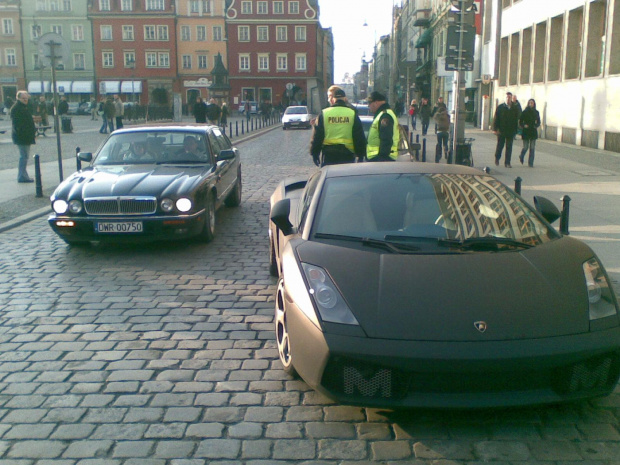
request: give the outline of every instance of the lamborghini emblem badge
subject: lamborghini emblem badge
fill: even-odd
[[[474,322],[474,324],[475,328],[480,332],[483,333],[486,331],[487,327],[487,323],[483,321],[478,321]]]

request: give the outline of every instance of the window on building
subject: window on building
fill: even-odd
[[[48,0],[49,11],[57,12],[60,8],[59,7],[59,1],[57,0]]]
[[[287,71],[288,69],[288,59],[287,54],[277,54],[277,71]]]
[[[124,53],[124,67],[126,68],[135,69],[136,63],[135,51],[127,51],[125,52]]]
[[[133,0],[122,0],[121,3],[121,10],[124,11],[133,11]]]
[[[148,40],[151,41],[156,40],[156,27],[152,25],[145,25],[144,28],[144,40]]]
[[[287,26],[276,26],[276,40],[279,42],[286,42],[287,40]]]
[[[42,30],[40,25],[36,25],[36,24],[31,27],[31,38],[34,39],[38,39],[42,34]]]
[[[289,14],[299,14],[299,2],[297,1],[289,1],[288,6]]]
[[[157,26],[157,39],[161,41],[168,41],[169,39],[169,34],[168,32],[169,30],[167,25],[161,25]]]
[[[62,26],[60,25],[52,25],[51,28],[51,32],[62,36]]]
[[[3,18],[2,23],[2,33],[5,35],[13,35],[14,33],[13,22],[12,18]]]
[[[509,81],[509,85],[516,85],[518,81],[519,60],[520,42],[520,35],[518,32],[511,35],[510,46],[510,58]]]
[[[6,49],[5,50],[5,62],[7,67],[13,67],[17,66],[16,51],[16,49],[12,48],[8,48]]]
[[[134,26],[132,25],[123,25],[122,28],[122,37],[124,41],[134,41]]]
[[[545,64],[547,26],[546,22],[543,22],[536,25],[535,29],[534,52],[533,82],[543,82],[545,74]]]
[[[605,25],[607,17],[606,13],[607,9],[607,0],[602,0],[589,3],[588,33],[587,41],[585,77],[592,77],[601,76],[604,71],[605,39],[606,31]]]
[[[145,53],[145,57],[146,67],[149,68],[153,68],[157,67],[157,53],[155,52],[147,52]]]
[[[196,28],[197,41],[206,41],[207,37],[206,26],[200,25],[199,24]]]
[[[258,1],[257,4],[257,13],[260,14],[268,14],[268,3],[265,1]]]
[[[72,25],[72,40],[75,41],[84,41],[84,37],[83,26],[81,25]]]
[[[181,41],[190,41],[191,39],[191,35],[190,26],[184,25],[182,25],[181,28]]]
[[[306,54],[304,53],[297,53],[295,57],[295,65],[296,71],[306,71],[307,69],[306,58]]]
[[[274,1],[273,4],[273,13],[276,14],[283,14],[284,12],[283,1]]]
[[[548,59],[548,66],[547,77],[548,81],[557,81],[560,79],[560,75],[562,59],[564,18],[562,14],[551,19],[550,39],[549,44],[549,49],[554,51],[554,53],[550,53]]]
[[[212,12],[212,9],[211,0],[204,0],[203,5],[203,9],[204,13],[208,13],[208,14]]]
[[[582,7],[569,11],[568,22],[567,39],[565,67],[565,79],[576,79],[580,78],[581,72],[582,43],[583,37],[583,27],[584,11]]]
[[[37,0],[36,4],[36,8],[35,6],[37,12],[46,10],[45,0]]]
[[[73,68],[76,70],[84,70],[85,68],[85,54],[83,53],[74,53],[73,56]]]
[[[192,56],[190,55],[183,55],[182,58],[182,68],[185,69],[191,69],[192,67]]]
[[[250,38],[250,30],[249,26],[239,26],[238,29],[238,40],[241,42],[249,42]]]
[[[216,42],[222,41],[222,27],[220,26],[214,26],[212,30],[213,32],[213,41],[218,41]]]
[[[242,54],[240,55],[239,56],[239,70],[242,71],[250,71],[250,58],[249,54]]]
[[[257,41],[260,42],[268,42],[269,39],[268,34],[268,27],[266,26],[257,26]]]
[[[200,7],[201,1],[199,0],[191,0],[190,3],[190,12],[191,14],[195,14],[200,13]]]
[[[38,70],[42,68],[42,65],[39,60],[39,55],[37,54],[33,54],[32,56],[33,62],[32,60],[34,70]]]
[[[99,0],[99,10],[102,11],[110,11],[110,0]]]
[[[531,27],[524,30],[522,34],[521,59],[520,80],[520,84],[529,84],[530,82],[531,61],[532,55],[532,29]]]
[[[296,26],[295,29],[295,41],[298,42],[306,42],[306,26]]]
[[[252,14],[252,2],[250,1],[242,1],[241,4],[241,13],[244,14]]]
[[[169,52],[160,52],[158,53],[158,57],[159,67],[162,68],[169,68],[170,66],[170,56]]]
[[[259,54],[258,57],[258,70],[261,71],[269,71],[269,55],[267,54]]]
[[[114,66],[114,55],[112,51],[103,51],[102,54],[102,66],[105,68],[113,68]]]
[[[72,11],[72,7],[71,0],[62,0],[62,10],[65,11]]]
[[[509,37],[502,37],[500,43],[500,47],[499,70],[499,76],[498,80],[500,86],[506,86],[508,81],[508,73],[509,41]]]
[[[112,26],[110,25],[101,25],[100,28],[101,41],[109,41],[113,40],[112,30]]]
[[[147,11],[160,11],[165,10],[165,1],[163,0],[146,0],[146,7]]]
[[[207,69],[208,65],[207,55],[199,55],[197,56],[198,64],[198,68],[201,69]]]
[[[611,36],[609,74],[620,74],[620,0],[615,0],[613,8],[613,18]]]

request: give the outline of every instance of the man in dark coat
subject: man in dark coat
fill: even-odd
[[[217,125],[218,123],[221,111],[214,98],[211,98],[206,108],[206,114],[210,124]]]
[[[430,121],[431,113],[431,107],[429,102],[427,98],[423,98],[419,110],[420,117],[422,124],[422,134],[424,137],[427,133],[428,127]]]
[[[68,110],[69,108],[67,100],[66,102],[66,97],[62,96],[58,105],[58,114],[62,116],[68,114]]]
[[[13,142],[18,148],[20,154],[17,179],[18,183],[30,183],[35,181],[28,175],[26,168],[31,145],[36,143],[35,140],[36,131],[34,121],[28,103],[30,97],[27,91],[22,90],[17,92],[16,98],[17,100],[10,110],[10,114],[12,122],[12,138]]]
[[[206,123],[207,116],[206,113],[206,106],[203,101],[202,97],[198,97],[193,107],[193,112],[195,119],[195,123]]]
[[[498,138],[495,155],[495,165],[499,167],[499,162],[505,145],[506,146],[505,161],[505,167],[511,168],[511,158],[513,141],[518,128],[518,124],[519,116],[517,108],[512,101],[512,93],[508,92],[506,95],[506,103],[501,104],[497,107],[493,123],[493,130]]]

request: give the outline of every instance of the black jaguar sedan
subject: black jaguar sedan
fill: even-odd
[[[215,212],[222,205],[233,207],[240,205],[242,192],[241,163],[238,151],[219,127],[202,125],[164,125],[134,127],[115,131],[105,141],[96,153],[82,152],[76,156],[89,166],[73,174],[58,186],[51,197],[52,213],[48,221],[53,230],[68,244],[83,244],[93,241],[135,241],[178,240],[196,236],[207,242],[213,239],[215,232]]]
[[[298,373],[310,386],[343,403],[371,406],[408,407],[489,407],[561,402],[609,395],[617,386],[620,370],[620,320],[617,300],[601,261],[587,245],[555,230],[549,223],[561,216],[555,206],[547,199],[535,197],[535,208],[490,174],[469,167],[426,163],[397,162],[325,166],[309,178],[282,181],[271,197],[270,272],[279,278],[275,299],[275,338],[281,363],[287,373]]]

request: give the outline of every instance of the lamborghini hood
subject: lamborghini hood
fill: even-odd
[[[565,237],[531,249],[497,253],[481,252],[463,253],[413,254],[380,253],[375,250],[341,247],[308,241],[296,249],[301,261],[324,267],[332,277],[367,336],[373,338],[406,340],[451,341],[507,340],[544,338],[587,332],[589,328],[588,302],[582,264],[594,255],[582,242]]]

